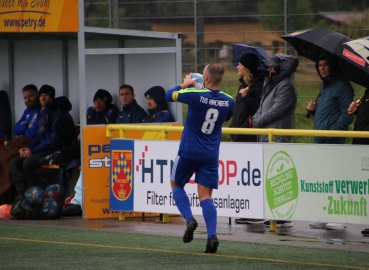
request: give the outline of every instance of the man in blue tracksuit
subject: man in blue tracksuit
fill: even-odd
[[[223,123],[232,117],[234,104],[233,98],[229,95],[219,90],[219,86],[224,73],[224,69],[222,65],[214,63],[206,66],[203,72],[204,89],[187,88],[194,85],[198,78],[191,79],[191,75],[187,75],[181,85],[175,87],[168,91],[165,97],[167,101],[176,101],[184,103],[188,105],[188,113],[181,140],[177,157],[174,162],[173,169],[171,173],[171,185],[174,199],[177,207],[187,223],[186,230],[182,240],[186,243],[192,242],[193,234],[198,225],[192,214],[189,199],[184,189],[185,184],[189,181],[194,172],[196,172],[195,182],[198,184],[198,194],[208,234],[208,238],[206,246],[205,253],[216,253],[219,243],[216,233],[217,217],[217,211],[212,199],[212,190],[218,188],[218,170],[219,148],[221,139]]]
[[[11,141],[8,141],[7,146],[0,148],[0,205],[9,203],[13,200],[11,189],[13,185],[13,179],[10,172],[10,161],[15,157],[19,155],[19,150],[24,147],[37,135],[38,129],[39,112],[41,107],[39,101],[39,97],[38,88],[32,84],[25,85],[22,90],[22,94],[24,102],[27,108],[26,108],[18,122],[13,126],[13,132],[17,137]]]

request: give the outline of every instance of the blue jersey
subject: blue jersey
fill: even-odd
[[[34,108],[26,108],[26,109],[21,117],[18,122],[14,125],[13,129],[13,133],[18,136],[24,135],[25,136],[31,139],[32,139],[37,135],[38,129],[38,124],[40,108],[40,104]]]
[[[222,124],[232,118],[234,102],[231,96],[219,90],[188,88],[182,90],[180,86],[176,86],[167,92],[166,97],[166,101],[177,101],[183,103],[188,104],[188,110],[187,117],[181,139],[178,155],[189,159],[201,161],[211,161],[218,160],[219,156],[219,149],[222,133]]]

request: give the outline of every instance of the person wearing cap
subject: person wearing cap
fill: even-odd
[[[289,129],[293,128],[293,119],[297,101],[297,96],[294,81],[291,77],[298,67],[299,61],[296,57],[284,54],[276,54],[268,60],[263,60],[263,64],[268,68],[264,83],[262,96],[259,108],[252,119],[254,128],[266,128]],[[289,143],[293,141],[291,136],[276,136],[276,142],[285,143]],[[268,142],[268,135],[258,135],[258,142]]]
[[[316,102],[310,101],[306,108],[314,117],[313,130],[348,130],[348,128],[354,119],[354,115],[349,115],[347,111],[354,97],[354,91],[350,82],[341,76],[337,58],[331,54],[327,53],[322,53],[318,58],[316,65],[316,69],[320,77],[323,82],[318,95]],[[314,137],[314,143],[325,144],[345,144],[345,138],[331,137]]]
[[[168,104],[165,98],[166,93],[163,87],[161,86],[153,86],[144,93],[144,97],[145,96],[147,101],[148,109],[149,114],[144,118],[142,122],[145,123],[149,123],[170,122],[175,122],[174,118],[170,112],[168,108]]]
[[[118,115],[119,109],[112,103],[113,99],[109,91],[102,89],[98,89],[94,96],[93,101],[94,106],[87,109],[86,116],[86,120],[88,125],[105,124],[109,124],[116,123],[117,113]]]
[[[38,178],[37,167],[41,158],[45,155],[50,154],[57,149],[58,143],[58,137],[55,128],[55,122],[60,112],[59,108],[52,102],[55,100],[55,88],[49,85],[43,85],[39,90],[39,98],[41,109],[38,118],[38,131],[36,136],[24,147],[19,150],[19,155],[13,158],[10,163],[10,169],[18,196],[15,200],[20,201],[24,198],[24,193],[28,187],[33,186],[38,184]]]
[[[123,106],[122,110],[118,114],[117,120],[117,124],[136,123],[141,123],[142,121],[147,115],[146,111],[138,104],[135,98],[134,90],[132,86],[127,84],[124,84],[120,86],[119,91],[119,99]]]
[[[230,127],[237,128],[252,128],[252,117],[259,107],[260,103],[265,72],[258,69],[260,62],[258,56],[252,53],[247,53],[242,56],[237,67],[238,76],[241,84],[239,87],[234,106],[234,112]],[[237,142],[257,142],[257,135],[252,135],[230,134],[232,141]]]

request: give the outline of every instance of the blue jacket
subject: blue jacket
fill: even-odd
[[[122,111],[118,113],[117,122],[117,124],[134,123],[141,123],[143,119],[147,116],[147,114],[143,108],[139,105],[135,99],[134,98],[133,102],[123,107]]]
[[[23,114],[19,120],[14,126],[13,129],[13,133],[18,136],[24,135],[25,136],[31,139],[33,139],[36,135],[38,131],[38,114],[40,110],[40,105],[38,105],[34,108],[26,108]]]
[[[38,132],[36,137],[26,146],[31,149],[31,153],[34,154],[45,152],[46,154],[50,154],[61,148],[62,144],[62,138],[59,138],[58,134],[57,125],[57,121],[58,117],[71,110],[72,106],[69,100],[65,97],[58,97],[51,103],[47,104],[45,108],[40,111],[38,125]],[[72,120],[73,129],[74,129],[74,125]]]
[[[142,123],[151,123],[170,122],[175,122],[175,120],[169,110],[159,110],[151,109],[150,108],[149,113],[142,121]]]
[[[104,111],[100,112],[96,112],[95,108],[90,106],[87,110],[86,115],[86,119],[87,125],[94,125],[109,124],[116,123],[116,121],[117,115],[119,111],[117,107],[113,104],[110,104]]]
[[[331,74],[333,75],[323,79],[323,84],[320,89],[317,105],[314,116],[314,123],[313,130],[348,130],[349,125],[353,122],[354,116],[347,113],[347,109],[352,101],[354,96],[354,91],[349,81],[338,75]],[[325,139],[321,137],[315,137],[314,142],[319,143]]]

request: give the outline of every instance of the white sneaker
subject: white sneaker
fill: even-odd
[[[309,222],[309,227],[314,228],[321,229],[325,229],[327,224],[329,223],[315,222],[311,222],[310,224]]]
[[[338,223],[327,223],[325,227],[326,229],[331,230],[342,230],[346,229],[346,226],[342,224]]]

